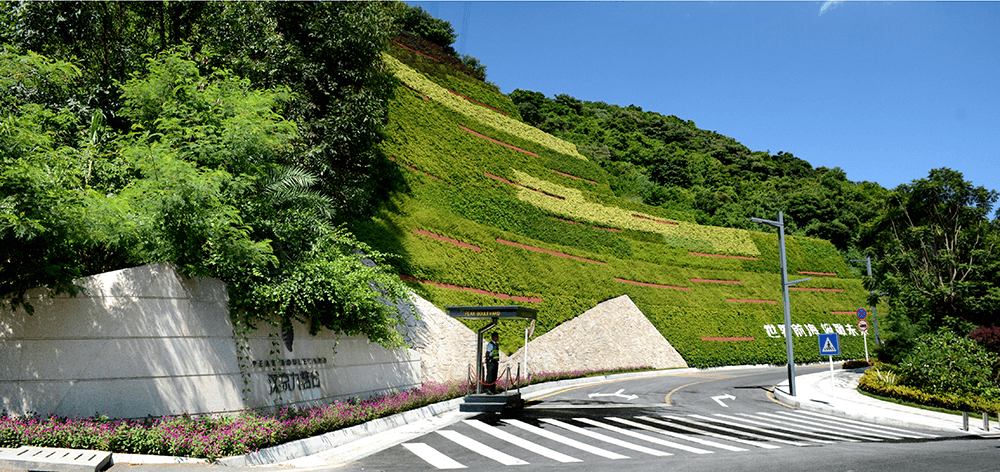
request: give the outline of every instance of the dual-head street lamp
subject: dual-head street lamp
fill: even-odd
[[[783,214],[779,211],[777,217],[777,221],[761,219],[762,218],[750,218],[751,223],[765,224],[779,229],[779,248],[783,302],[786,346],[789,386],[789,393],[792,397],[796,395],[794,366],[794,360],[790,314],[789,295],[788,287],[812,279],[806,278],[792,281],[788,281],[785,245]]]

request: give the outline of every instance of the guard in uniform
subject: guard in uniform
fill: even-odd
[[[487,345],[485,356],[486,370],[486,378],[485,383],[490,394],[496,394],[496,384],[500,357],[499,342],[499,336],[497,332],[493,332],[491,336],[491,340]]]

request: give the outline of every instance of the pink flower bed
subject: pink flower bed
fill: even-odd
[[[680,225],[678,223],[674,222],[665,221],[647,217],[645,216],[633,214],[632,216],[636,218],[648,220],[663,224],[676,226]]]
[[[404,45],[397,41],[393,40],[392,42],[397,45],[412,52],[424,57],[435,61],[436,62],[440,62],[438,59],[428,55],[415,50]]]
[[[648,283],[641,282],[618,278],[614,278],[617,282],[627,283],[635,285],[651,287],[658,288],[662,288],[680,290],[689,291],[692,290],[688,287],[683,287],[664,285]]]
[[[418,279],[405,275],[400,275],[401,280],[431,285],[443,288],[473,292],[478,294],[491,296],[502,299],[509,299],[522,302],[531,303],[540,303],[543,299],[540,297],[528,297],[505,294],[468,287],[464,287],[437,282]]]
[[[539,155],[535,153],[522,149],[487,136],[467,128],[463,126],[459,125],[460,128],[465,131],[476,136],[507,147],[511,149],[525,153],[531,155],[535,157],[539,157]]]
[[[438,177],[423,171],[409,164],[401,162],[397,160],[392,156],[388,156],[390,160],[411,170],[425,175],[439,181],[444,182],[444,180]]]
[[[733,284],[742,284],[742,281],[728,280],[701,279],[688,279],[694,283],[710,283]]]
[[[509,113],[483,103],[471,98],[450,90],[448,89],[443,89],[449,92],[466,100],[476,104],[493,110],[503,114],[509,116]]]
[[[808,271],[797,271],[797,273],[807,275],[829,276],[837,276],[837,273],[818,272]]]
[[[694,252],[689,252],[689,255],[701,256],[710,257],[725,258],[729,258],[749,260],[760,260],[756,257],[740,256],[717,254],[700,253]]]
[[[582,180],[590,183],[597,184],[598,182],[592,180],[586,179],[579,177],[566,173],[561,172],[553,169],[549,169],[556,173],[560,175],[568,177],[579,180]]]
[[[743,299],[727,299],[726,302],[751,303],[774,304],[779,303],[775,300],[765,300]]]
[[[445,242],[464,248],[472,249],[478,253],[482,252],[481,248],[477,246],[460,241],[440,235],[427,231],[419,229],[413,229],[414,232],[421,235],[430,237]]]
[[[497,238],[496,241],[503,244],[538,252],[546,253],[560,257],[573,259],[603,265],[607,265],[607,262],[598,261],[584,258],[567,254],[540,248]]]
[[[522,187],[547,196],[562,200],[566,198],[556,195],[536,189],[531,188],[495,175],[485,172],[483,174],[488,177],[497,180],[501,182],[519,187]]]
[[[568,223],[584,226],[586,225],[583,223],[567,219],[556,217],[551,217],[551,218]],[[598,226],[590,226],[593,228],[598,229],[615,232],[622,232],[622,230],[617,228],[604,227]]]
[[[756,338],[752,337],[702,337],[701,339],[704,341],[720,341],[724,342],[739,341],[752,341]]]

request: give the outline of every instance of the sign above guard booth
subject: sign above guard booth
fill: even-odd
[[[464,402],[459,409],[464,412],[493,412],[497,413],[510,408],[519,408],[523,404],[519,389],[516,393],[508,391],[497,395],[482,395],[484,370],[481,363],[482,355],[483,333],[497,326],[500,318],[519,320],[537,320],[537,310],[518,306],[470,306],[460,307],[450,306],[445,307],[449,316],[459,319],[480,320],[492,320],[489,324],[477,331],[476,362],[476,393],[467,395]]]

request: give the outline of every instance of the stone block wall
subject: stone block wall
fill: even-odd
[[[84,278],[87,295],[75,297],[48,297],[40,290],[31,293],[36,312],[0,310],[0,407],[12,414],[38,413],[65,416],[104,414],[119,418],[224,412],[280,405],[321,403],[347,397],[364,397],[381,392],[411,388],[421,384],[419,353],[406,350],[391,352],[363,337],[343,337],[325,330],[311,337],[306,326],[295,323],[290,350],[278,328],[266,325],[236,337],[229,317],[225,284],[217,280],[184,278],[170,265],[158,263]]]

